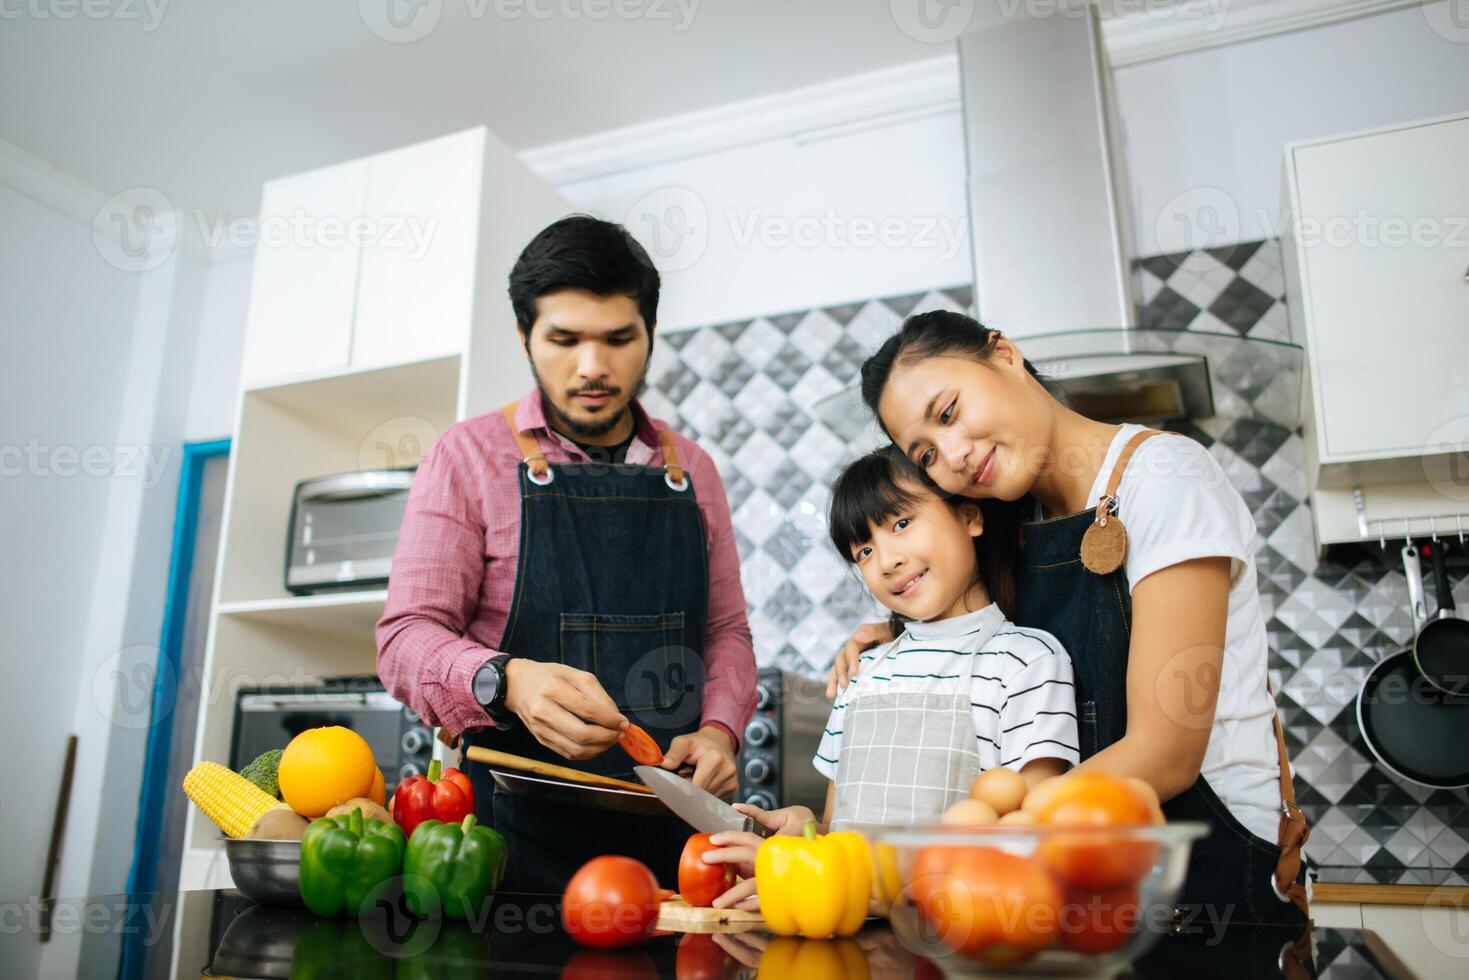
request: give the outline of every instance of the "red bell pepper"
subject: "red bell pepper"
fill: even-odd
[[[400,782],[396,789],[390,811],[395,821],[408,838],[424,820],[435,819],[445,823],[458,823],[475,811],[472,786],[469,777],[456,768],[441,769],[440,760],[432,760],[426,777],[418,774]]]

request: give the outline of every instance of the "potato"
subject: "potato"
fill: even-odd
[[[949,825],[970,826],[987,825],[995,823],[999,818],[994,809],[988,804],[978,800],[967,798],[958,801],[950,806],[942,816],[941,823]]]
[[[358,797],[346,801],[331,808],[325,813],[328,818],[350,813],[354,808],[362,811],[364,819],[373,819],[385,823],[392,823],[393,819],[388,811],[371,799],[366,797]]]
[[[997,823],[1003,826],[1033,826],[1037,824],[1035,816],[1028,811],[1018,809],[1002,815]]]
[[[246,839],[270,840],[300,840],[310,822],[283,803],[264,812],[245,833]]]
[[[1017,771],[1006,768],[998,767],[983,772],[974,780],[969,793],[971,798],[988,804],[1001,816],[1020,809],[1027,792],[1027,787],[1024,780]]]

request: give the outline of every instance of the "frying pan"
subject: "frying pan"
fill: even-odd
[[[1455,696],[1437,688],[1418,671],[1410,650],[1401,650],[1383,659],[1368,673],[1356,701],[1357,723],[1369,750],[1385,768],[1399,778],[1429,787],[1445,789],[1469,787],[1469,754],[1463,751],[1464,734],[1469,733],[1469,697]],[[1410,545],[1402,550],[1410,597],[1422,596],[1422,584],[1416,549]],[[1414,603],[1415,626],[1422,623],[1420,604]]]
[[[1454,601],[1447,577],[1445,550],[1448,542],[1438,542],[1431,548],[1438,606],[1436,617],[1424,624],[1418,632],[1413,649],[1413,658],[1418,672],[1432,685],[1445,693],[1459,697],[1469,696],[1469,621],[1457,618]]]

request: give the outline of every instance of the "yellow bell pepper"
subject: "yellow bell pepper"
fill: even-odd
[[[761,954],[758,967],[759,980],[869,980],[871,973],[866,953],[856,940],[848,938],[821,940],[778,936],[770,941]]]
[[[872,885],[872,863],[866,839],[853,831],[818,835],[815,821],[805,824],[803,837],[777,836],[765,839],[757,849],[755,865],[757,890],[762,914],[769,929],[779,935],[801,935],[813,938],[851,935],[859,930],[867,914]]]

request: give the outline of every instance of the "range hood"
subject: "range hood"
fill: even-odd
[[[1152,423],[1221,416],[1254,417],[1270,424],[1294,427],[1298,414],[1302,353],[1296,345],[1248,339],[1235,334],[1140,328],[1130,259],[1134,234],[1119,134],[1097,10],[1086,0],[1061,0],[1041,16],[976,8],[976,26],[958,39],[976,315],[987,325],[1004,331],[1049,380],[1052,388],[1079,412],[1098,420]],[[854,387],[815,405],[816,414],[848,440],[880,442]]]

